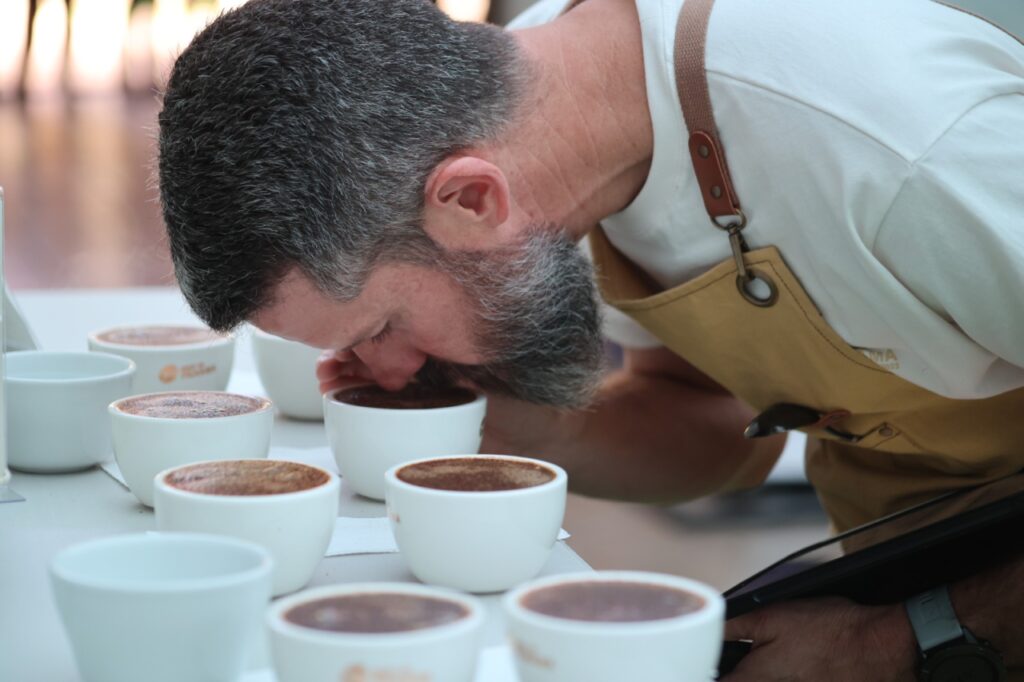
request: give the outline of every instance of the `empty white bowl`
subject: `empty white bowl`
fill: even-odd
[[[8,442],[8,463],[13,469],[38,473],[58,473],[85,469],[110,459],[112,453],[110,421],[106,414],[109,403],[130,394],[135,365],[131,360],[111,354],[92,352],[17,351],[6,354],[6,370]]]
[[[51,578],[57,606],[83,682],[184,682],[188,681],[233,682],[239,680],[252,647],[259,643],[260,621],[270,597],[272,559],[263,547],[236,539],[194,534],[150,533],[113,536],[83,543],[61,551],[51,562]]]

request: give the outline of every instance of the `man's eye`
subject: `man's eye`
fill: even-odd
[[[370,339],[370,343],[377,344],[382,343],[390,335],[391,331],[390,323],[387,323],[381,331]]]

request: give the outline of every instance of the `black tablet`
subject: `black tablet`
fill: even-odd
[[[725,592],[728,619],[744,614],[762,606],[786,600],[818,596],[843,596],[863,604],[881,604],[898,602],[925,590],[963,578],[1024,550],[1024,472],[980,486],[961,490],[886,517],[804,548],[761,571]]]

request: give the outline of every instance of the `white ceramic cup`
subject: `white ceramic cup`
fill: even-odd
[[[547,577],[523,585],[505,595],[504,605],[510,638],[515,652],[517,671],[522,682],[621,682],[625,680],[642,680],[646,682],[706,682],[714,678],[724,635],[724,600],[716,590],[696,581],[662,574],[638,572],[593,572]],[[522,599],[534,590],[550,586],[585,581],[635,582],[679,589],[698,596],[704,603],[697,611],[666,619],[635,622],[600,622],[573,620],[541,614],[524,607]]]
[[[280,463],[308,478],[309,487],[291,492],[268,493],[254,490],[254,494],[226,494],[190,491],[168,483],[168,478],[204,466],[195,464],[167,470],[156,475],[154,503],[157,528],[163,531],[197,532],[231,536],[257,543],[266,548],[274,559],[273,596],[294,592],[307,584],[324,556],[330,542],[338,513],[340,483],[337,476],[320,468],[292,462]],[[226,467],[272,466],[271,460],[215,462]],[[221,479],[230,483],[230,473]]]
[[[6,393],[8,436],[8,462],[11,468],[36,473],[73,471],[88,468],[111,458],[111,428],[105,412],[109,403],[130,394],[134,363],[122,357],[101,353],[32,351],[6,353]]]
[[[325,421],[329,443],[341,474],[356,493],[372,499],[383,500],[385,496],[384,474],[392,467],[415,459],[455,453],[476,453],[480,448],[483,421],[486,411],[486,398],[481,394],[471,402],[455,406],[424,409],[398,409],[371,407],[346,403],[334,399],[334,391],[323,395]]]
[[[132,393],[139,394],[163,391],[188,390],[226,390],[234,361],[235,337],[230,334],[217,335],[215,339],[189,343],[178,343],[170,345],[143,345],[127,343],[117,343],[101,339],[102,335],[115,331],[168,328],[182,328],[210,332],[204,327],[185,324],[139,324],[121,326],[97,331],[88,335],[88,346],[90,350],[116,354],[133,360],[137,366],[137,371],[133,380]]]
[[[315,372],[317,362],[322,350],[266,333],[257,328],[253,328],[252,343],[258,375],[267,394],[282,414],[289,417],[306,420],[322,420],[324,416],[323,402]]]
[[[254,411],[232,416],[184,418],[152,417],[125,412],[119,407],[126,401],[140,396],[131,396],[108,405],[109,421],[112,432],[115,459],[129,488],[144,505],[153,507],[153,478],[163,470],[194,462],[218,459],[261,459],[268,457],[273,417],[273,405],[268,399],[244,396],[261,402],[261,407]]]
[[[484,611],[479,601],[469,596],[419,585],[399,583],[367,583],[329,586],[305,591],[277,601],[269,609],[267,619],[270,632],[273,664],[279,682],[339,682],[379,680],[449,682],[471,682],[474,678]],[[399,593],[453,601],[463,606],[469,615],[451,623],[412,631],[374,634],[329,632],[297,625],[285,619],[287,611],[303,603],[336,596],[368,593]]]
[[[388,514],[397,544],[412,573],[424,583],[479,593],[502,591],[536,576],[546,563],[557,539],[564,516],[567,490],[567,476],[564,470],[546,462],[525,458],[491,455],[466,455],[455,459],[511,460],[529,462],[551,470],[552,479],[537,486],[494,492],[472,492],[441,490],[414,485],[400,479],[398,473],[404,466],[451,457],[429,458],[394,467],[386,473]]]
[[[258,643],[260,620],[270,598],[271,557],[261,546],[239,540],[200,535],[147,533],[109,537],[76,545],[60,552],[51,563],[51,578],[57,605],[83,682],[182,682],[190,680],[213,682],[234,682],[239,679],[252,646]]]

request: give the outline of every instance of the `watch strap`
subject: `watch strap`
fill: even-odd
[[[964,635],[964,631],[957,617],[949,595],[948,587],[944,585],[917,595],[906,600],[905,607],[921,652],[926,652],[946,643],[962,639]]]

